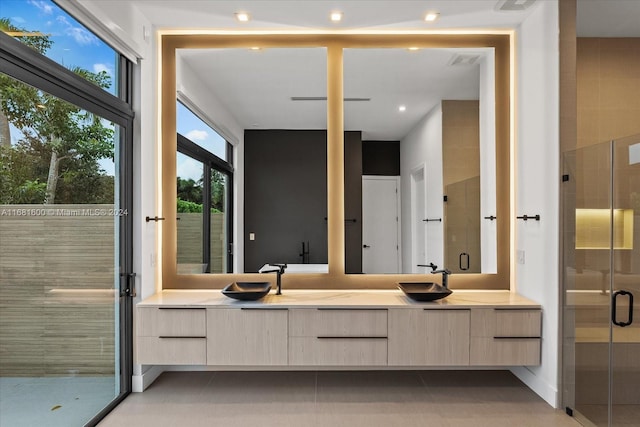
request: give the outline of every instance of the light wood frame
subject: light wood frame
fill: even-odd
[[[496,190],[497,244],[497,274],[451,275],[449,283],[453,289],[510,289],[511,267],[511,197],[512,192],[511,159],[512,131],[512,34],[507,32],[459,34],[415,33],[358,34],[350,33],[315,34],[305,33],[279,33],[164,34],[160,35],[160,85],[159,126],[161,142],[161,183],[158,196],[161,201],[161,215],[166,220],[159,223],[159,251],[161,255],[158,289],[212,289],[221,288],[233,281],[275,280],[275,275],[259,275],[255,273],[178,275],[176,260],[176,120],[176,50],[185,48],[194,49],[219,48],[249,48],[255,46],[266,48],[289,48],[322,47],[327,48],[327,142],[328,274],[299,274],[282,276],[283,288],[314,289],[385,289],[395,288],[398,281],[439,281],[439,276],[420,274],[387,274],[345,275],[344,204],[344,130],[343,91],[343,48],[495,48]]]

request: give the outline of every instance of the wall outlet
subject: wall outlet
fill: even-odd
[[[517,263],[520,264],[524,265],[525,263],[525,251],[523,250],[517,250],[516,254],[517,258]]]
[[[251,232],[250,234],[249,232],[249,239],[250,241],[254,241],[255,239],[255,233]]]

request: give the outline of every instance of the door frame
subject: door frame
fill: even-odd
[[[423,195],[423,204],[422,211],[426,218],[427,208],[427,188],[426,163],[422,163],[412,169],[410,175],[410,230],[411,236],[416,236],[419,232],[417,225],[419,219],[416,207],[416,195],[420,190]],[[424,273],[424,271],[418,271],[417,265],[425,263],[426,259],[422,260],[418,259],[416,239],[411,238],[411,273]],[[427,245],[428,228],[424,225],[423,228],[423,235],[425,255],[428,256]],[[419,188],[416,178],[420,173],[422,176],[422,188]]]

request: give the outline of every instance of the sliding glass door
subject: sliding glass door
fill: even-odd
[[[0,408],[0,426],[70,426],[93,425],[131,390],[131,321],[133,280],[131,236],[132,194],[132,128],[133,114],[129,105],[131,64],[122,58],[115,62],[116,96],[106,91],[107,74],[76,69],[67,70],[11,37],[0,33],[0,211]]]

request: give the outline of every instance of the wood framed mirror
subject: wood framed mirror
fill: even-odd
[[[345,274],[345,205],[344,114],[343,61],[345,49],[405,49],[410,48],[473,49],[492,48],[494,53],[495,67],[496,223],[496,273],[455,275],[450,278],[452,288],[487,289],[509,289],[511,270],[510,249],[511,171],[511,107],[512,103],[511,34],[507,32],[485,34],[432,34],[415,32],[400,34],[293,34],[289,33],[249,34],[161,34],[159,127],[161,140],[161,183],[159,193],[164,221],[159,224],[162,288],[189,288],[193,289],[220,288],[234,280],[257,280],[254,273],[207,274],[178,274],[176,264],[176,92],[176,53],[178,49],[210,49],[259,47],[263,49],[288,48],[325,48],[327,56],[326,116],[327,160],[327,273],[289,274],[283,276],[283,288],[346,288],[394,289],[398,281],[425,281],[425,274]],[[271,279],[271,276],[260,276],[260,280]],[[242,230],[242,238],[250,230]]]

